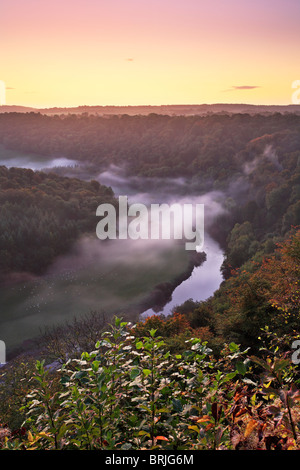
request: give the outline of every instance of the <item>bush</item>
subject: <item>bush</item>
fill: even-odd
[[[274,356],[280,351],[276,345],[271,352],[264,348],[266,357],[247,357],[247,351],[240,351],[239,346],[233,343],[226,345],[216,361],[206,343],[197,338],[187,340],[187,350],[182,354],[170,354],[166,349],[164,340],[158,336],[155,329],[150,329],[148,336],[138,337],[131,334],[134,327],[116,317],[114,325],[103,334],[94,351],[83,353],[80,359],[69,360],[57,374],[46,370],[43,363],[38,361],[31,381],[34,386],[27,395],[23,411],[26,415],[25,426],[27,430],[25,437],[6,436],[2,445],[5,449],[73,449],[86,450],[189,449],[230,449],[257,448],[262,449],[299,448],[296,422],[299,417],[299,408],[297,404],[300,395],[295,383],[295,369],[289,358]],[[60,385],[56,381],[58,373],[60,378]]]

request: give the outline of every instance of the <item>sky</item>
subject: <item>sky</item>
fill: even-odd
[[[300,42],[300,0],[83,0],[0,0],[0,79],[6,86],[5,98],[6,104],[39,107],[94,105],[153,105],[219,103],[292,104],[292,84],[300,78],[299,46]]]

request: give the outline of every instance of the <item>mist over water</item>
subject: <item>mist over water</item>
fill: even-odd
[[[142,305],[143,299],[159,284],[168,282],[185,271],[188,263],[188,255],[183,242],[176,240],[99,240],[96,236],[96,227],[98,220],[95,207],[95,235],[81,237],[67,254],[56,259],[45,275],[37,278],[29,277],[28,281],[19,283],[1,292],[2,306],[0,330],[2,338],[9,347],[15,347],[39,333],[46,326],[58,325],[92,311],[106,312],[110,315],[131,311],[131,306]],[[0,147],[0,164],[37,170],[55,168],[60,175],[67,176],[75,169],[79,178],[81,174],[83,179],[96,179],[102,184],[111,186],[116,196],[123,195],[128,196],[128,204],[137,203],[144,204],[148,207],[152,204],[204,204],[205,216],[205,225],[204,248],[207,258],[203,265],[195,267],[190,277],[174,290],[171,302],[164,307],[162,313],[168,315],[175,306],[191,298],[197,301],[209,298],[219,286],[222,280],[220,269],[223,259],[223,253],[219,246],[208,234],[210,224],[225,210],[223,206],[224,196],[222,192],[212,191],[202,194],[183,178],[158,178],[128,177],[122,168],[114,166],[99,174],[89,169],[88,165],[77,165],[76,161],[58,157],[45,159],[29,155],[17,155],[13,152],[9,154]]]
[[[172,295],[172,300],[159,312],[149,309],[140,315],[147,316],[155,313],[170,314],[176,306],[191,298],[195,301],[203,301],[210,297],[219,287],[223,279],[220,269],[224,259],[223,251],[217,242],[212,239],[208,232],[210,225],[218,216],[226,211],[222,203],[224,202],[225,196],[221,191],[211,191],[201,195],[189,194],[190,187],[189,182],[182,178],[152,178],[148,185],[148,178],[137,177],[127,178],[123,175],[123,171],[119,167],[111,166],[111,168],[98,176],[98,181],[112,187],[116,195],[129,194],[129,198],[130,202],[138,202],[150,205],[154,203],[182,204],[204,204],[205,210],[205,228],[204,245],[203,250],[206,254],[207,258],[202,266],[195,267],[190,277],[176,288]],[[142,192],[137,191],[142,187],[152,189]],[[237,181],[232,190],[239,184]]]
[[[147,177],[127,175],[124,169],[115,165],[111,165],[108,169],[98,174],[96,178],[100,183],[107,186],[111,186],[116,196],[123,195],[127,195],[130,202],[134,202],[146,204],[157,203],[170,203],[176,193],[179,196],[186,194],[188,184],[186,178],[169,178]]]

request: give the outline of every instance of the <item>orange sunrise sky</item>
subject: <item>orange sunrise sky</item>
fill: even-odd
[[[300,0],[182,0],[0,0],[0,36],[1,52],[0,79],[6,83],[6,104],[40,107],[91,105],[146,105],[220,103],[292,104],[292,83],[300,78]]]

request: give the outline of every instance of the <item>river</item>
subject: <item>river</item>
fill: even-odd
[[[186,300],[191,299],[196,302],[204,301],[210,297],[219,287],[223,279],[221,273],[220,268],[223,262],[223,252],[218,243],[216,242],[206,233],[204,240],[204,245],[203,250],[206,254],[206,260],[203,265],[195,267],[190,277],[179,285],[172,293],[172,300],[166,304],[160,312],[155,312],[151,308],[142,313],[142,317],[156,314],[168,315],[174,311],[175,307],[183,304]]]
[[[168,203],[172,204],[176,203],[183,204],[188,202],[197,203],[204,203],[206,210],[206,216],[205,220],[208,230],[210,224],[216,215],[223,211],[220,200],[223,196],[216,192],[207,193],[195,196],[194,191],[191,196],[187,196],[186,189],[189,183],[181,178],[160,179],[156,178],[152,184],[146,183],[142,178],[134,177],[129,179],[124,176],[121,169],[113,167],[98,176],[99,182],[111,186],[116,196],[127,194],[129,203],[137,202],[149,205],[153,203]],[[149,309],[141,313],[142,317],[157,314],[169,315],[173,311],[175,307],[182,304],[187,300],[191,299],[197,302],[206,300],[217,290],[223,280],[220,268],[224,259],[224,253],[219,244],[206,231],[204,235],[204,243],[203,250],[206,255],[206,260],[202,265],[194,267],[191,276],[180,284],[173,292],[171,301],[166,304],[163,309],[159,312]],[[150,185],[151,190],[147,190]]]

